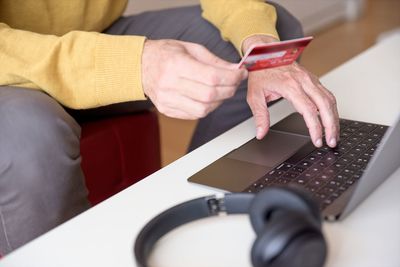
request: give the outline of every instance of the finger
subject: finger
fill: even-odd
[[[321,119],[325,129],[325,133],[326,143],[331,147],[336,147],[338,140],[339,142],[340,131],[339,118],[337,106],[335,97],[325,88],[321,85],[320,90],[323,90],[326,97],[324,109],[319,108],[320,112]]]
[[[194,100],[185,96],[179,94],[175,92],[170,91],[167,98],[162,96],[158,99],[163,99],[156,104],[157,109],[162,113],[168,116],[176,118],[185,119],[197,119],[205,117],[207,115],[221,104],[220,100],[215,102],[205,104]],[[176,117],[180,115],[182,117]]]
[[[207,85],[194,81],[183,78],[179,79],[179,87],[176,89],[183,95],[194,100],[205,103],[209,103],[217,101],[222,101],[233,96],[236,92],[237,86],[219,86],[215,87]]]
[[[196,81],[211,86],[237,86],[243,80],[247,78],[247,71],[243,69],[231,69],[221,68],[202,63],[196,59],[189,55],[183,55],[180,61],[176,67],[179,71],[179,75],[184,78]]]
[[[192,44],[191,49],[191,53],[196,59],[205,64],[216,66],[223,68],[231,69],[235,69],[237,68],[237,64],[235,63],[231,63],[222,59],[215,55],[206,48],[204,46],[196,44]]]
[[[265,97],[262,90],[254,90],[249,83],[249,89],[247,97],[247,101],[253,114],[256,126],[256,139],[260,140],[265,137],[268,131],[270,125],[269,114]]]
[[[322,127],[320,121],[318,117],[318,110],[316,106],[312,101],[305,93],[302,89],[291,89],[290,92],[282,96],[290,101],[298,112],[302,115],[309,130],[310,136],[314,145],[317,147],[321,147],[323,143],[322,142]]]
[[[321,120],[324,127],[326,143],[331,147],[335,147],[337,144],[339,132],[339,126],[338,113],[335,99],[333,95],[317,81],[313,81],[312,79],[304,79],[305,87],[305,91],[318,108]]]

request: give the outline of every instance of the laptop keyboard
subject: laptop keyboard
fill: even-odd
[[[310,142],[304,146],[287,160],[276,167],[243,191],[256,193],[266,187],[277,185],[292,184],[300,185],[308,190],[319,201],[321,210],[328,206],[337,198],[358,181],[375,151],[388,127],[381,125],[341,119],[340,122],[340,142],[336,148],[331,148],[326,145],[318,149]]]

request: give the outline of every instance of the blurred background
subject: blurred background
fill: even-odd
[[[307,35],[313,35],[315,39],[304,52],[300,63],[317,75],[321,76],[373,45],[377,40],[386,36],[395,31],[400,31],[400,0],[277,0],[273,2],[281,4],[300,20]],[[163,167],[184,155],[197,121],[190,121],[174,119],[159,114],[159,120],[161,133],[162,161]],[[150,10],[162,9],[172,7],[198,4],[200,0],[130,0],[126,14],[132,14]]]

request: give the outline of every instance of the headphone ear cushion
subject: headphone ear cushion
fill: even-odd
[[[251,202],[249,210],[249,215],[252,226],[257,235],[262,232],[265,226],[272,217],[275,212],[282,211],[293,211],[308,215],[320,226],[321,224],[321,218],[318,206],[311,196],[304,191],[293,187],[270,187],[258,193]]]
[[[310,267],[322,267],[325,261],[327,250],[326,243],[319,226],[315,224],[314,220],[308,216],[304,216],[300,214],[288,214],[281,219],[283,220],[277,220],[268,225],[264,229],[257,237],[252,247],[251,254],[251,260],[254,267],[301,267],[305,266]]]

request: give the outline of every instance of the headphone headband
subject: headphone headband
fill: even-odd
[[[235,194],[226,194],[222,197],[215,196],[216,195],[194,199],[177,205],[163,212],[151,220],[142,230],[136,239],[134,251],[138,265],[145,267],[151,251],[156,242],[163,236],[175,228],[192,221],[212,216],[216,216],[222,213],[233,214],[241,214],[248,213],[251,202],[254,198],[254,194],[246,193],[237,193]]]

